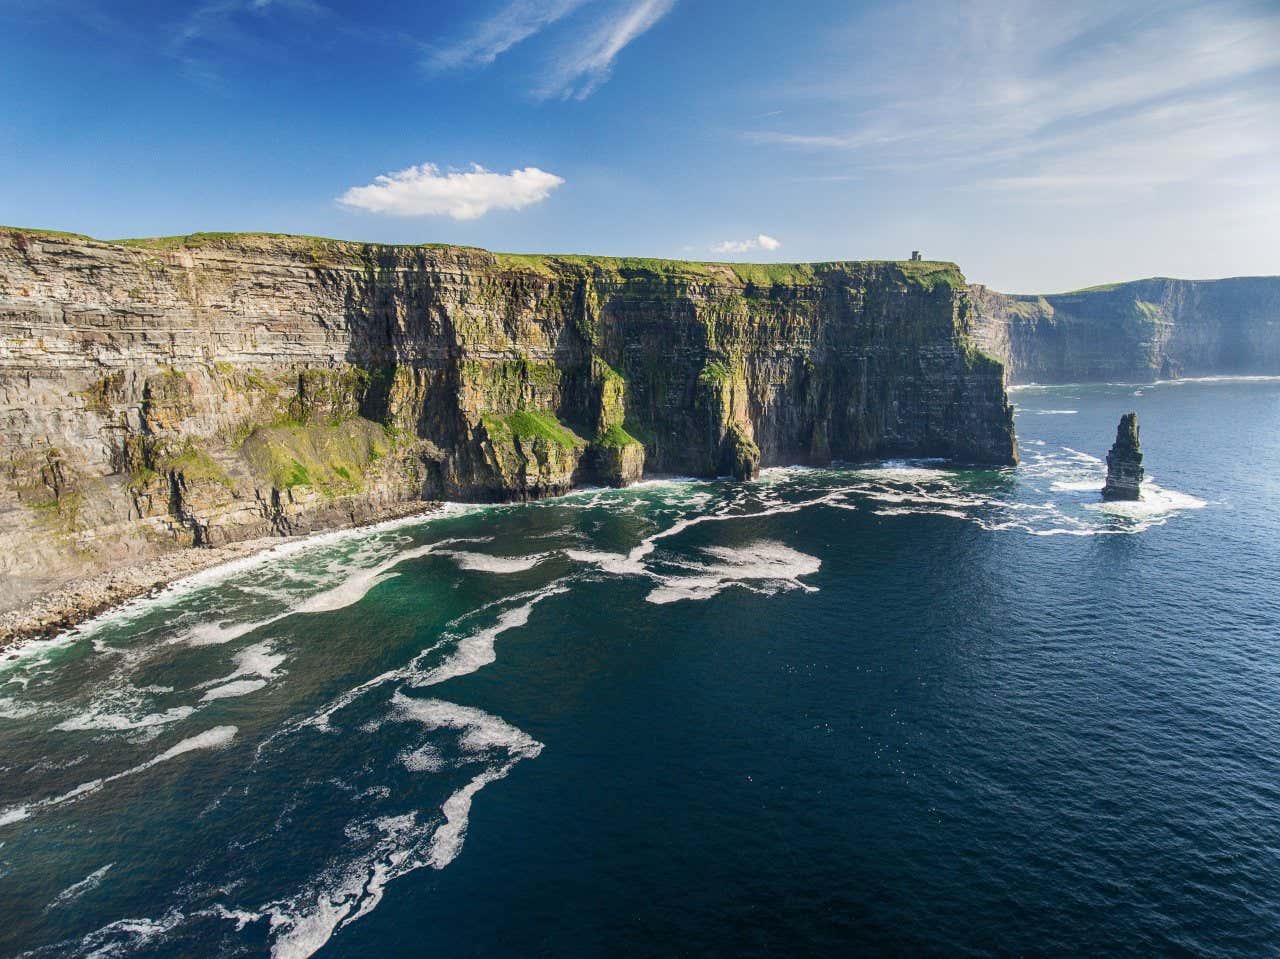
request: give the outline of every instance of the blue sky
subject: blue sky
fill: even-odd
[[[842,0],[477,0],[450,3],[375,0],[0,0],[0,222],[118,237],[224,230],[264,230],[393,242],[453,242],[506,250],[758,260],[901,258],[913,249],[959,262],[971,279],[1010,291],[1052,291],[1148,275],[1203,277],[1280,272],[1280,2],[857,2]]]

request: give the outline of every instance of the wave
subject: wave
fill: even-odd
[[[1139,521],[1152,520],[1185,510],[1203,509],[1208,505],[1207,501],[1188,494],[1166,489],[1151,481],[1143,482],[1141,489],[1142,499],[1135,501],[1105,501],[1088,505],[1084,508]]]
[[[801,583],[800,578],[819,572],[821,560],[774,541],[758,540],[741,547],[704,547],[698,552],[714,561],[706,564],[689,564],[689,574],[659,577],[662,584],[645,597],[649,603],[666,604],[684,600],[705,600],[732,586],[739,586],[770,594],[789,589],[816,592],[818,588]]]
[[[46,906],[45,911],[63,906],[79,898],[86,893],[91,891],[99,886],[108,871],[113,867],[114,863],[108,863],[62,891]]]
[[[172,581],[154,593],[138,597],[83,622],[73,628],[48,639],[31,639],[6,649],[0,668],[18,658],[54,650],[91,636],[104,628],[126,625],[155,610],[179,602],[193,592],[224,583],[239,575],[253,572],[264,566],[279,566],[282,560],[303,557],[348,541],[375,538],[401,529],[429,526],[440,521],[480,511],[489,507],[478,504],[443,503],[434,511],[397,518],[366,526],[343,529],[288,539],[263,550],[210,567]]]
[[[140,715],[129,715],[98,706],[57,724],[54,728],[59,731],[89,731],[93,730],[108,731],[158,730],[163,727],[189,718],[195,711],[194,707],[188,706],[174,707],[165,711]]]
[[[478,571],[499,574],[507,574],[527,571],[535,567],[546,558],[547,554],[542,553],[518,557],[505,557],[466,551],[444,550],[440,554],[448,556],[462,569],[470,571]]]
[[[566,592],[569,587],[558,582],[531,594],[527,602],[502,613],[495,624],[467,635],[457,638],[454,650],[441,664],[411,679],[414,686],[426,686],[438,684],[453,678],[471,673],[495,661],[496,657],[495,643],[498,637],[503,633],[526,625],[535,605],[550,597]],[[446,641],[451,638],[446,633]]]
[[[71,790],[60,795],[0,810],[0,826],[8,825],[29,818],[33,812],[77,801],[100,790],[109,784],[140,773],[192,751],[223,748],[230,743],[238,731],[237,726],[219,726],[183,740],[148,760],[124,771],[83,783]]]
[[[287,655],[275,653],[270,642],[263,642],[240,651],[233,657],[237,667],[229,675],[200,684],[197,688],[207,690],[200,701],[204,702],[246,695],[264,687],[281,676],[280,667],[287,659]]]
[[[369,914],[379,905],[390,882],[420,868],[443,869],[455,859],[463,846],[474,796],[487,785],[505,777],[518,762],[538,756],[544,746],[514,726],[484,711],[436,699],[416,699],[398,691],[393,697],[387,722],[414,722],[427,730],[448,729],[460,732],[459,747],[486,766],[442,802],[439,818],[420,815],[417,811],[373,818],[361,825],[376,838],[370,847],[350,859],[335,861],[302,892],[286,901],[267,904],[260,913],[269,917],[274,940],[270,954],[277,959],[305,959],[321,949],[338,930]]]

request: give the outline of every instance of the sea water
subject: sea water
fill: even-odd
[[[1024,462],[1014,470],[977,470],[917,461],[766,470],[756,482],[661,480],[526,505],[450,507],[431,517],[323,539],[202,575],[56,639],[0,654],[0,955],[62,956],[903,955],[1268,955],[1280,936],[1280,381],[1260,380],[1020,389],[1014,395]],[[1103,457],[1125,410],[1139,411],[1149,478],[1140,504],[1102,503]]]

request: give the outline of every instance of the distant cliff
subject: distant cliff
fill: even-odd
[[[170,549],[347,525],[395,514],[424,499],[509,500],[556,494],[583,482],[624,484],[648,473],[752,475],[759,466],[907,453],[1005,465],[1017,459],[1001,366],[973,348],[969,292],[957,268],[943,263],[847,263],[759,266],[553,256],[510,256],[451,246],[392,247],[269,235],[207,235],[111,244],[68,235],[0,228],[0,609],[60,581]]]
[[[1157,278],[1047,296],[1004,295],[980,286],[970,287],[975,306],[974,337],[983,350],[1005,362],[1012,383],[1049,383],[1103,381],[1147,381],[1160,378],[1237,374],[1280,374],[1280,277],[1243,277],[1209,281],[1191,281]]]

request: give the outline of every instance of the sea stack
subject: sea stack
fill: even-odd
[[[1142,497],[1140,487],[1144,474],[1139,437],[1139,429],[1136,412],[1130,412],[1123,415],[1119,423],[1115,442],[1107,456],[1107,476],[1102,495],[1106,500],[1138,500]]]

